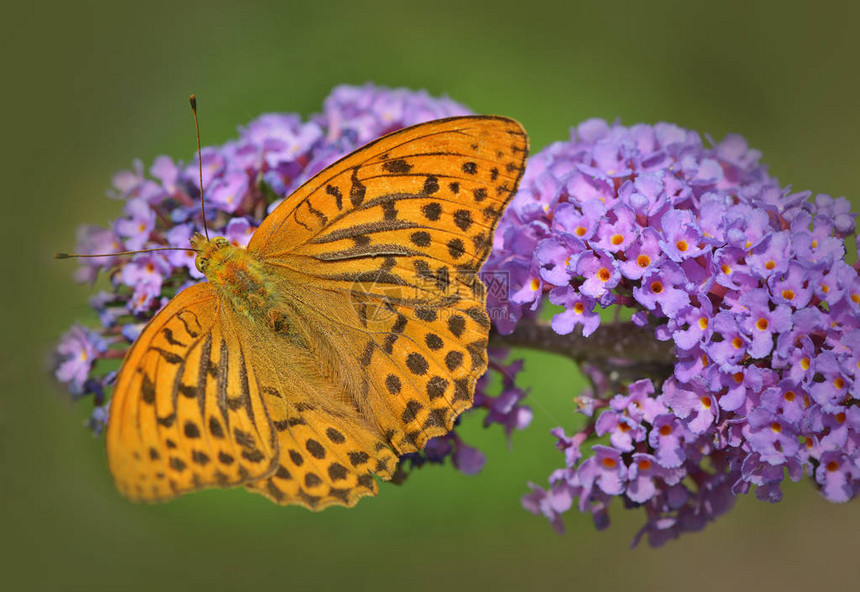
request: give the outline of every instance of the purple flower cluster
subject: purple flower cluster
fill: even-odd
[[[531,159],[519,192],[503,217],[488,267],[507,272],[511,280],[510,299],[495,297],[489,306],[507,311],[497,329],[508,335],[522,322],[533,322],[544,297],[557,307],[550,326],[557,334],[568,335],[580,325],[583,337],[593,334],[602,322],[598,310],[618,306],[634,310],[630,323],[653,331],[655,339],[673,342],[675,358],[668,376],[613,385],[605,376],[594,382],[602,392],[589,392],[586,428],[569,438],[561,429],[554,432],[567,465],[551,475],[548,490],[536,486],[522,501],[527,510],[545,515],[557,529],[562,529],[560,514],[572,507],[592,513],[598,526],[607,526],[609,501],[620,496],[628,507],[643,507],[648,520],[636,540],[645,534],[655,546],[685,531],[697,530],[732,506],[734,496],[755,486],[758,499],[780,501],[784,476],[796,481],[810,475],[826,499],[844,503],[860,493],[860,353],[860,277],[846,261],[845,238],[854,232],[854,218],[845,199],[783,190],[758,162],[761,155],[736,135],[705,145],[698,134],[669,124],[623,126],[590,119],[573,130],[570,141],[553,144]],[[608,443],[584,447],[588,440],[598,438]],[[599,379],[606,372],[591,367]]]
[[[400,128],[430,120],[470,113],[467,108],[449,99],[432,97],[423,91],[366,86],[337,86],[325,100],[322,111],[305,121],[297,114],[264,114],[238,130],[240,136],[219,146],[204,147],[201,152],[208,229],[237,245],[246,245],[265,216],[280,200],[327,165],[373,139]],[[56,349],[55,377],[77,398],[92,393],[95,406],[89,425],[98,434],[108,421],[108,393],[117,363],[148,321],[178,291],[205,278],[195,267],[193,251],[169,251],[138,254],[134,256],[82,259],[74,277],[81,282],[93,282],[101,271],[107,273],[111,287],[90,299],[102,326],[94,330],[75,325],[61,340]],[[197,158],[185,163],[159,155],[147,172],[138,160],[131,169],[114,175],[110,196],[123,202],[123,214],[108,227],[86,226],[79,230],[77,251],[82,254],[103,253],[167,246],[188,247],[191,235],[202,230]],[[450,456],[455,466],[469,475],[481,470],[484,455],[452,435],[429,444],[424,459],[438,462]],[[488,410],[487,423],[500,422],[506,431],[526,425],[527,411],[516,404],[517,396],[493,397],[479,393],[480,405]],[[422,464],[417,455],[411,463]]]
[[[524,329],[544,331],[565,343],[598,344],[612,308],[615,328],[644,332],[653,345],[671,345],[672,358],[655,360],[651,373],[634,375],[641,356],[620,357],[616,349],[602,359],[578,360],[592,387],[575,401],[584,427],[569,437],[560,427],[552,431],[565,465],[550,476],[548,489],[532,485],[522,504],[562,531],[562,514],[574,507],[592,514],[598,527],[608,527],[611,499],[645,510],[646,522],[636,538],[658,545],[684,532],[698,530],[731,508],[736,495],[754,488],[758,499],[780,501],[782,480],[809,477],[828,500],[844,503],[860,493],[860,264],[847,264],[845,239],[854,232],[854,216],[844,198],[790,192],[769,175],[741,136],[728,136],[719,144],[671,124],[623,126],[590,119],[572,131],[570,141],[554,143],[531,158],[518,192],[501,221],[485,272],[489,288],[488,304],[500,344],[513,345]],[[468,112],[462,105],[424,93],[368,86],[338,86],[325,101],[323,111],[305,120],[294,114],[265,114],[239,130],[239,138],[202,150],[207,222],[210,230],[244,246],[263,219],[280,200],[328,164],[374,138],[407,125]],[[148,319],[178,291],[202,278],[189,251],[81,260],[76,279],[90,282],[105,271],[111,287],[91,298],[101,327],[73,326],[57,345],[55,375],[76,398],[92,394],[95,408],[88,425],[98,433],[107,422],[112,372]],[[115,176],[111,196],[123,202],[123,215],[107,228],[91,226],[80,229],[78,252],[86,254],[166,246],[186,247],[192,233],[202,230],[196,158],[186,164],[160,155],[146,172],[141,162]],[[486,410],[484,425],[501,424],[508,437],[532,421],[516,378],[523,362],[506,362],[509,350],[490,347],[490,371],[478,381],[474,408]],[[451,462],[466,475],[479,472],[486,461],[483,453],[465,443],[456,430],[403,459],[398,478],[427,463]],[[503,278],[508,290],[494,289],[494,279]],[[541,312],[553,315],[549,326],[540,321]]]

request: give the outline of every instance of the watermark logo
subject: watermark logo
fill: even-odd
[[[510,277],[508,271],[487,270],[480,272],[479,276],[486,287],[488,299],[501,304],[508,304],[509,300],[510,284]]]
[[[406,279],[390,274],[354,282],[350,289],[352,306],[363,323],[383,323],[403,314],[405,308],[412,317],[423,320],[448,318],[458,312],[456,305],[465,298],[479,298],[482,292],[486,294],[488,306],[487,312],[491,320],[507,319],[510,290],[510,272],[497,270],[485,270],[481,272],[466,272],[458,271],[454,274],[443,268],[435,273],[413,274]]]

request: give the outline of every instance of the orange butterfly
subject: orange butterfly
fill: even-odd
[[[528,148],[526,133],[516,121],[499,117],[481,116],[443,119],[407,128],[376,140],[325,169],[284,200],[262,223],[245,249],[197,234],[191,240],[198,268],[209,279],[180,292],[148,324],[126,356],[113,393],[106,442],[110,468],[120,491],[133,500],[158,501],[210,486],[242,485],[277,502],[319,509],[335,504],[353,506],[360,497],[377,492],[375,476],[390,480],[400,455],[420,450],[429,438],[449,432],[456,417],[471,406],[476,381],[487,368],[486,346],[490,324],[485,308],[485,289],[477,274],[491,249],[495,226],[522,177]]]

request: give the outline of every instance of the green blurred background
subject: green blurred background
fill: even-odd
[[[133,506],[115,493],[104,459],[103,443],[82,427],[89,403],[74,404],[48,380],[47,359],[53,341],[76,319],[86,317],[89,289],[70,282],[73,264],[52,261],[51,252],[72,248],[77,225],[106,222],[118,215],[120,205],[103,197],[113,173],[139,156],[148,165],[158,153],[190,159],[195,138],[186,95],[198,93],[204,145],[233,138],[236,127],[264,111],[315,112],[334,84],[372,82],[445,93],[478,111],[516,117],[529,129],[534,150],[567,136],[569,126],[594,115],[631,123],[668,120],[719,137],[731,131],[745,134],[784,185],[860,199],[857,98],[858,8],[845,2],[600,3],[599,7],[573,3],[435,1],[416,8],[410,3],[175,2],[21,3],[4,11],[3,169],[12,180],[3,197],[2,349],[0,408],[0,579],[3,589],[138,589],[347,587],[398,590],[548,587],[673,591],[694,589],[841,590],[855,587],[859,574],[860,504],[827,504],[807,482],[787,486],[785,500],[774,506],[743,496],[733,511],[707,529],[657,549],[627,547],[643,516],[615,507],[610,531],[598,533],[587,516],[569,514],[565,537],[518,505],[528,481],[542,483],[562,461],[547,430],[574,426],[571,399],[581,387],[570,363],[549,356],[529,355],[525,377],[535,415],[531,429],[515,434],[509,450],[499,429],[483,430],[477,416],[466,421],[465,434],[488,453],[488,465],[478,477],[464,477],[449,467],[430,467],[413,476],[404,487],[384,485],[380,497],[315,514],[300,508],[282,508],[242,491],[209,491],[160,506]]]

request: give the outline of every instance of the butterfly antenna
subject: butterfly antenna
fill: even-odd
[[[110,257],[115,256],[129,255],[159,251],[188,251],[197,252],[195,249],[179,247],[161,247],[157,248],[154,248],[130,251],[126,251],[98,254],[78,254],[61,252],[53,254],[55,259],[80,258]]]
[[[193,114],[195,123],[198,155],[198,162],[200,189],[200,193],[202,220],[206,239],[209,240],[208,229],[206,221],[205,208],[203,197],[202,157],[200,140],[199,127],[197,112],[197,103],[195,94],[191,94],[189,99]]]

